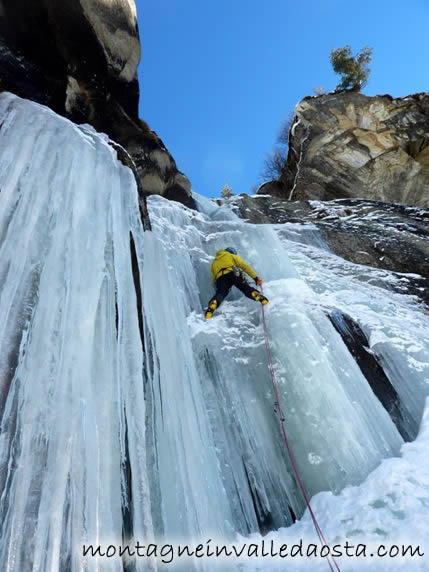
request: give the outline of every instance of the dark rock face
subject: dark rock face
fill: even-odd
[[[255,196],[241,195],[233,201],[235,211],[239,216],[255,224],[272,223],[282,224],[288,222],[310,223],[316,227],[320,237],[334,253],[351,262],[398,273],[398,284],[393,287],[402,292],[416,295],[429,306],[429,210],[415,207],[366,200],[350,199],[323,202],[319,201],[290,201],[270,196]]]
[[[13,54],[19,52],[25,61],[36,66],[43,73],[44,89],[45,103],[62,112],[68,111],[73,119],[81,113],[87,118],[101,121],[107,104],[107,94],[113,97],[132,117],[137,117],[138,89],[136,70],[140,57],[140,51],[135,10],[132,2],[118,0],[110,2],[110,14],[105,5],[100,3],[98,20],[94,9],[96,2],[85,0],[81,3],[75,0],[64,0],[60,3],[50,0],[35,2],[28,0],[17,0],[13,2],[2,0],[1,7],[0,32]],[[115,36],[126,37],[127,49],[115,45]],[[28,73],[24,75],[29,85],[36,79]],[[15,77],[8,77],[12,83]],[[79,97],[86,101],[78,102]]]
[[[299,200],[311,199],[330,200],[341,198],[363,198],[429,207],[429,93],[424,93],[396,99],[389,96],[368,97],[358,92],[344,92],[304,98],[295,108],[296,115],[289,133],[289,149],[286,166],[280,180],[264,184],[258,192]]]
[[[190,182],[178,170],[174,160],[160,139],[138,116],[139,87],[136,72],[140,57],[140,46],[135,5],[134,0],[42,0],[35,2],[28,0],[0,0],[0,88],[48,106],[77,123],[89,123],[125,147],[134,160],[146,192],[159,194],[174,193],[176,200],[191,204]]]
[[[416,438],[418,431],[418,427],[387,376],[373,351],[370,349],[368,340],[365,334],[360,327],[351,317],[344,314],[338,310],[334,310],[329,317],[333,325],[340,334],[342,338],[358,365],[374,393],[388,413],[401,435],[405,441],[411,441]]]

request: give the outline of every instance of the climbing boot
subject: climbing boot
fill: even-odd
[[[251,294],[253,299],[258,302],[259,302],[264,305],[268,304],[268,299],[259,292],[260,291],[253,290]]]
[[[208,308],[205,313],[205,316],[206,320],[212,318],[213,314],[213,313],[217,307],[217,300],[212,300],[214,301],[211,301]]]
[[[255,290],[254,289],[251,293],[252,298],[256,301],[260,301],[262,296],[260,292]]]

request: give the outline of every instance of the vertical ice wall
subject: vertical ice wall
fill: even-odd
[[[403,276],[388,271],[350,263],[335,255],[314,235],[313,225],[304,225],[300,233],[296,234],[296,225],[278,225],[277,231],[283,243],[290,253],[293,262],[304,280],[311,288],[313,295],[307,302],[322,308],[331,315],[341,312],[353,320],[363,331],[368,341],[367,351],[380,363],[393,388],[398,394],[404,419],[409,419],[409,432],[415,436],[423,411],[425,397],[429,392],[429,329],[427,317],[415,297],[397,293],[392,289],[395,285],[400,287]],[[309,241],[301,238],[306,235],[310,235]]]
[[[298,273],[314,267],[314,273],[321,273],[320,267],[303,251],[294,253],[294,264],[287,255],[293,244],[269,225],[250,225],[236,218],[228,207],[213,208],[213,204],[198,198],[201,213],[194,213],[177,204],[153,197],[150,206],[154,240],[145,249],[145,260],[167,260],[160,277],[158,267],[154,283],[151,270],[145,267],[144,278],[145,288],[154,290],[153,301],[161,292],[169,301],[170,330],[178,333],[179,340],[169,355],[183,354],[183,341],[179,341],[188,334],[182,319],[186,314],[192,340],[192,353],[186,348],[186,363],[195,363],[202,394],[196,399],[183,403],[174,398],[171,424],[178,419],[208,412],[212,443],[218,455],[220,472],[232,507],[234,528],[244,533],[284,525],[303,510],[303,502],[291,477],[274,410],[274,399],[268,372],[259,305],[234,294],[209,323],[204,322],[201,311],[212,294],[208,266],[217,248],[234,245],[266,280],[265,290],[271,302],[266,311],[288,429],[302,475],[310,493],[328,489],[338,491],[346,484],[359,482],[385,457],[396,453],[402,441],[394,424],[376,396],[326,314],[326,305],[310,285],[312,280],[304,281]],[[375,309],[386,304],[390,294],[386,292],[371,300]],[[422,407],[416,414],[417,420],[422,414],[425,379],[423,375],[420,396]],[[146,320],[153,310],[152,302],[146,309]],[[410,306],[410,315],[417,314],[417,308]],[[329,281],[329,272],[325,271],[324,280]]]
[[[0,378],[2,419],[0,441],[0,522],[1,530],[0,559],[3,570],[77,570],[82,568],[81,544],[122,538],[126,514],[133,512],[133,534],[150,538],[151,524],[145,464],[144,402],[142,380],[143,357],[131,264],[130,233],[141,234],[135,185],[132,173],[118,162],[114,151],[91,128],[78,128],[47,109],[8,94],[0,94],[0,246]],[[121,560],[99,563],[96,558],[90,562],[90,570],[122,570]],[[127,481],[127,472],[132,471],[132,482]]]

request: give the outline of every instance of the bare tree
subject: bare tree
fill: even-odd
[[[264,162],[262,171],[261,176],[264,180],[280,180],[283,170],[285,166],[286,160],[285,150],[277,147],[270,153],[266,155]]]
[[[260,186],[261,185],[255,184],[253,186],[252,184],[251,190],[251,194],[256,194]]]
[[[294,121],[295,115],[293,110],[281,123],[277,138],[277,143],[281,146],[288,147],[289,137],[289,131]],[[287,152],[284,153],[287,155]]]

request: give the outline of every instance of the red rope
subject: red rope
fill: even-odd
[[[281,407],[277,381],[273,365],[273,360],[271,348],[265,316],[264,305],[262,305],[262,314],[265,339],[268,355],[269,370],[271,374],[275,396],[277,410],[280,420],[283,437],[287,452],[295,474],[296,480],[303,495],[321,544],[328,546],[327,542],[313,510],[311,506],[310,500],[304,485],[300,477],[297,465],[289,443],[285,426],[285,419]],[[335,571],[330,560],[332,560],[338,572],[342,572],[341,571],[333,556],[328,556],[327,561],[331,571]],[[261,291],[263,295],[263,289],[261,285]]]

